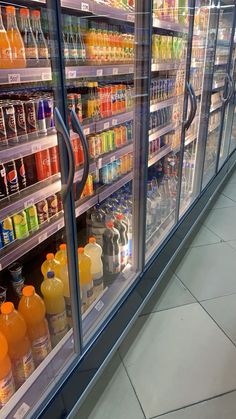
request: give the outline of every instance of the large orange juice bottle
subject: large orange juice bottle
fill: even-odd
[[[60,279],[55,276],[54,272],[49,271],[41,284],[41,291],[43,295],[46,308],[46,315],[48,322],[52,345],[55,346],[63,337],[67,333],[68,329],[68,325],[67,321],[65,301],[63,293],[64,291],[64,287],[63,283]]]
[[[12,369],[15,382],[17,388],[21,386],[27,379],[31,375],[34,370],[34,363],[31,348],[30,341],[27,334],[27,328],[24,319],[20,313],[14,308],[14,304],[11,302],[6,302],[1,305],[0,326],[0,330],[4,335],[7,340],[9,350],[9,354],[12,364]]]
[[[19,303],[18,310],[22,315],[26,323],[28,335],[31,342],[32,352],[35,365],[36,367],[38,365],[44,360],[51,350],[51,342],[49,334],[48,325],[46,318],[45,319],[46,311],[45,304],[39,295],[35,293],[35,288],[32,286],[25,286],[22,291],[22,296]]]
[[[91,258],[84,253],[84,248],[79,246],[78,251],[79,273],[79,278],[82,300],[82,312],[85,312],[88,307],[90,306],[93,301],[94,297],[93,292],[93,284],[91,270]]]
[[[9,40],[12,53],[13,67],[15,68],[19,68],[26,67],[26,61],[25,50],[23,40],[18,28],[16,18],[16,11],[14,6],[6,6],[7,26],[7,36]]]
[[[3,24],[1,10],[1,6],[0,9],[0,68],[12,68],[13,65],[12,60],[12,54],[10,45],[5,28]]]
[[[53,253],[49,253],[46,255],[46,259],[43,263],[41,267],[41,271],[43,275],[44,278],[47,278],[47,272],[52,271],[54,272],[57,277],[60,277],[60,265],[58,261],[55,258]]]
[[[6,339],[4,335],[0,332],[0,409],[5,405],[15,392],[15,388],[10,358],[8,354],[8,344]]]

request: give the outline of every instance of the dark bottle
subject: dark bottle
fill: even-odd
[[[103,233],[103,251],[104,267],[104,271],[109,274],[116,274],[120,272],[121,270],[120,249],[119,244],[120,236],[119,232],[115,227],[114,229],[114,225],[113,221],[109,221],[106,225],[106,229]]]
[[[32,29],[29,16],[29,9],[27,8],[21,8],[20,11],[19,24],[19,28],[24,44],[27,67],[34,67],[39,64],[38,63],[38,49],[34,35]]]

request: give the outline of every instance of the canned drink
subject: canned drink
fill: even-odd
[[[19,213],[14,215],[12,218],[13,218],[13,222],[15,234],[16,239],[23,239],[29,236],[29,232],[26,215],[25,211],[24,210]]]
[[[60,169],[59,162],[58,150],[58,146],[54,146],[49,149],[50,161],[50,163],[52,175],[59,173]]]
[[[93,176],[90,174],[89,174],[87,179],[85,187],[83,192],[84,194],[84,196],[89,196],[93,195],[94,190],[93,189]]]
[[[12,161],[8,162],[4,165],[6,170],[6,174],[8,191],[10,195],[15,193],[18,192],[19,192],[19,185],[16,167],[15,161],[13,159]]]
[[[6,217],[0,224],[1,234],[3,242],[4,247],[5,246],[14,241],[14,232],[12,220],[10,217]]]
[[[57,196],[55,193],[47,198],[48,207],[48,211],[49,217],[50,218],[55,215],[58,214],[58,201]]]
[[[55,131],[55,126],[53,114],[53,98],[49,97],[44,99],[43,99],[46,124],[47,132],[49,133],[53,133],[51,132]]]
[[[108,152],[108,138],[106,134],[106,132],[102,132],[100,136],[101,136],[102,154],[103,152],[103,154]]]
[[[88,137],[89,154],[92,159],[94,159],[96,156],[96,144],[95,135],[92,135]]]
[[[19,187],[20,190],[26,188],[27,184],[25,168],[23,158],[20,158],[15,161],[15,162],[17,174],[18,179]]]
[[[112,181],[118,180],[116,179],[118,178],[117,171],[117,166],[116,161],[115,161],[111,163],[112,167]]]
[[[7,179],[6,174],[6,170],[3,164],[0,164],[0,200],[3,199],[8,196],[9,192],[8,191]]]
[[[14,105],[15,115],[16,127],[18,139],[21,142],[28,140],[25,112],[23,103],[20,101],[16,101],[18,102],[14,102],[13,107]]]
[[[48,207],[48,203],[46,199],[45,199],[41,201],[40,200],[37,204],[36,202],[36,207],[37,211],[38,219],[39,224],[43,224],[44,222],[49,221],[49,214]]]
[[[29,139],[33,139],[38,137],[37,126],[37,121],[35,108],[35,104],[33,100],[27,100],[29,101],[24,101],[24,106],[26,121],[26,125],[28,137]]]
[[[26,178],[26,180],[27,186],[31,185],[37,182],[38,181],[37,174],[35,158],[35,155],[33,154],[31,155],[25,156],[23,159],[24,163]]]
[[[36,231],[39,229],[39,225],[37,213],[37,209],[35,205],[33,205],[25,209],[27,221],[29,231]]]
[[[6,133],[8,142],[10,144],[14,144],[18,143],[17,130],[15,116],[15,110],[12,104],[8,103],[10,104],[3,104],[2,107],[5,124]]]
[[[35,107],[37,124],[38,134],[42,136],[47,135],[46,119],[45,115],[44,106],[44,101],[41,99],[37,99],[34,101]]]
[[[39,181],[43,180],[51,176],[52,176],[52,171],[50,161],[50,154],[49,149],[45,149],[45,150],[35,153],[35,157],[37,176]]]
[[[13,263],[8,269],[11,276],[11,281],[14,292],[17,296],[19,298],[21,298],[22,294],[22,290],[24,286],[24,279],[22,276],[22,272],[23,266],[17,263]]]
[[[99,157],[102,153],[102,143],[101,139],[100,134],[97,134],[95,137],[95,143],[96,157]]]
[[[121,142],[121,132],[120,127],[118,127],[114,129],[115,135],[115,142],[116,148],[117,148],[121,147],[122,143]]]
[[[116,162],[116,170],[117,178],[118,178],[120,177],[122,173],[121,172],[121,159],[117,159]]]
[[[101,172],[101,182],[104,184],[110,184],[111,182],[110,183],[109,178],[108,165],[104,165],[106,166],[102,167]]]
[[[0,104],[0,146],[7,146],[8,144],[8,140],[6,131],[4,115],[2,106]]]
[[[108,169],[108,180],[109,184],[113,182],[113,163],[110,163],[107,165]]]
[[[124,145],[127,143],[127,136],[126,127],[125,125],[121,125],[120,127],[121,133],[121,144]]]

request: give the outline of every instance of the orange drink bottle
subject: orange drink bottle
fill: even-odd
[[[4,335],[0,332],[0,409],[5,405],[15,392],[15,388],[13,376],[12,371],[10,358],[8,354],[8,344],[6,339]]]
[[[27,329],[25,321],[22,315],[14,308],[14,304],[11,302],[6,302],[1,305],[0,326],[0,330],[4,335],[7,340],[9,350],[9,354],[12,364],[12,369],[15,382],[17,388],[21,386],[27,379],[31,375],[34,370],[34,363],[31,348],[30,341],[27,334]]]
[[[39,295],[35,293],[35,288],[32,286],[25,286],[22,291],[22,296],[19,303],[18,310],[22,315],[26,323],[28,335],[31,342],[32,352],[35,365],[36,367],[44,360],[51,350],[51,343],[48,329],[48,325],[47,321],[45,317],[46,313],[45,305],[42,299]]]
[[[13,65],[12,60],[12,54],[10,44],[5,28],[3,24],[1,10],[1,6],[0,9],[0,68],[12,68]]]
[[[41,267],[41,271],[43,275],[44,278],[47,278],[47,272],[52,271],[54,272],[57,277],[60,277],[60,263],[55,258],[53,253],[49,253],[46,255],[46,259],[43,263]]]
[[[82,312],[85,312],[86,310],[91,304],[94,298],[93,293],[93,284],[91,270],[91,258],[84,253],[84,248],[79,246],[78,251],[79,273],[79,279],[82,298]]]
[[[6,6],[7,26],[7,36],[9,40],[12,53],[13,67],[15,68],[19,68],[26,67],[26,61],[25,50],[23,40],[18,28],[16,18],[16,11],[14,6]]]

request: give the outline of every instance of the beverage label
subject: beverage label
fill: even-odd
[[[52,341],[53,346],[54,346],[64,337],[68,330],[67,320],[66,311],[65,309],[63,312],[54,314],[47,314],[47,317],[49,326],[50,334]]]
[[[17,387],[21,386],[32,373],[34,370],[34,364],[31,349],[27,354],[20,358],[13,360],[12,361],[12,365],[13,373]]]
[[[34,341],[31,342],[32,346],[32,351],[33,357],[35,364],[35,366],[38,366],[47,356],[50,353],[51,349],[51,343],[49,334],[46,334],[46,335],[34,340]]]
[[[17,239],[21,239],[25,238],[29,236],[29,232],[27,222],[26,215],[24,211],[22,211],[22,212],[13,216],[13,220],[15,232],[15,235]]]
[[[15,390],[14,382],[12,372],[11,370],[8,375],[0,381],[0,409],[5,405],[12,396],[14,394]]]
[[[7,137],[12,142],[18,142],[17,135],[16,123],[15,118],[15,111],[13,106],[11,105],[4,105],[3,108],[2,106],[5,123],[5,125]]]
[[[1,59],[3,59],[10,60],[11,56],[11,49],[9,48],[1,48]]]
[[[111,255],[104,255],[104,267],[107,272],[113,274],[119,273],[120,271],[120,255],[115,255],[109,256]]]
[[[18,48],[20,49],[17,48],[16,56],[18,56],[15,58],[20,59],[25,59],[25,49],[23,48]]]
[[[92,302],[93,298],[93,291],[92,282],[89,282],[89,283],[82,285],[82,304],[88,307]]]
[[[24,279],[22,279],[18,281],[12,281],[12,286],[16,295],[20,298],[22,297],[22,290],[24,286]]]
[[[27,59],[37,59],[37,51],[35,47],[26,47],[25,50],[25,54]]]
[[[43,47],[39,47],[38,50],[38,55],[40,59],[48,59],[48,49],[44,47],[42,48]]]

